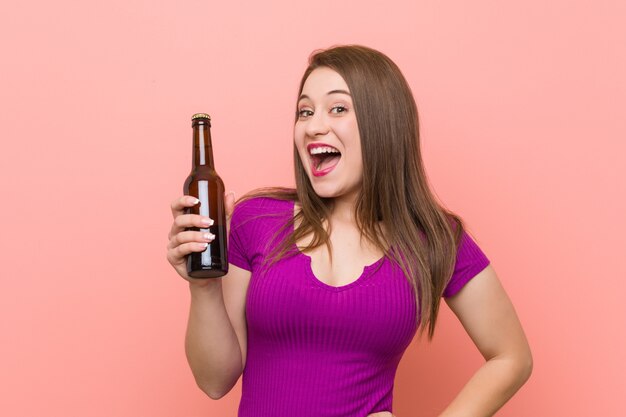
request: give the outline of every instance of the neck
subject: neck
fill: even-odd
[[[355,212],[356,202],[356,196],[337,197],[333,201],[331,212],[331,221],[334,222],[350,224],[356,224]]]

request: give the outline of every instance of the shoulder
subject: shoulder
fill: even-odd
[[[444,298],[451,297],[461,290],[462,287],[490,264],[490,260],[485,253],[465,228],[462,232],[459,244],[457,248],[456,259],[454,267],[454,271],[443,293]]]
[[[289,209],[293,209],[294,201],[283,200],[272,197],[258,196],[246,197],[236,203],[232,214],[238,213],[244,215],[259,215],[285,213],[284,212]]]
[[[293,212],[294,202],[267,196],[259,196],[245,197],[235,204],[231,219],[231,228],[236,228],[255,225],[263,229],[274,227],[273,222],[267,220],[276,220],[283,221],[289,216],[293,217]]]
[[[264,196],[244,196],[240,201],[235,204],[230,221],[230,235],[231,241],[243,251],[250,254],[263,252],[264,245],[275,237],[276,233],[278,233],[286,227],[288,219],[293,217],[293,201]]]

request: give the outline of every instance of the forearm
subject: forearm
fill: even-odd
[[[528,379],[532,371],[532,360],[510,358],[504,357],[494,357],[486,362],[472,377],[448,407],[438,417],[486,417],[494,415],[519,389]]]
[[[185,344],[187,359],[199,387],[212,398],[217,399],[224,395],[234,386],[242,372],[242,359],[241,352],[236,334],[228,316],[223,299],[221,283],[217,281],[203,288],[195,288],[190,284],[191,302]]]

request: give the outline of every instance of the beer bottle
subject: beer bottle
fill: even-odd
[[[228,272],[226,214],[224,200],[224,186],[223,182],[215,170],[212,149],[210,115],[202,113],[192,115],[193,143],[193,159],[191,172],[184,184],[184,194],[196,197],[200,200],[199,204],[187,209],[186,213],[197,214],[209,217],[214,220],[214,224],[206,228],[187,228],[186,230],[209,232],[215,235],[215,239],[211,242],[203,252],[193,252],[187,256],[187,274],[193,278],[214,278],[223,276]]]

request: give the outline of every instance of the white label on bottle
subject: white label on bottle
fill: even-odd
[[[209,182],[205,180],[198,180],[198,197],[200,201],[200,206],[199,211],[200,215],[205,217],[209,217]],[[202,265],[208,265],[212,264],[209,248],[211,244],[210,242],[206,249],[201,253]],[[204,232],[208,232],[210,230],[208,228],[200,230]]]

